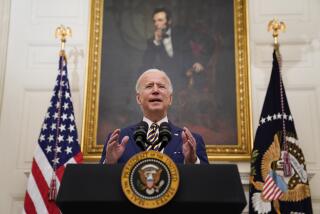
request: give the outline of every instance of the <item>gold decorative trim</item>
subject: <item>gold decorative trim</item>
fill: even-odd
[[[88,65],[87,72],[85,92],[84,112],[83,123],[82,139],[81,144],[81,149],[84,156],[84,160],[89,161],[95,161],[99,160],[103,147],[102,145],[96,145],[97,125],[98,121],[99,95],[100,81],[101,59],[102,36],[103,30],[102,26],[103,22],[103,16],[104,0],[91,0],[91,14],[90,23],[89,46]]]
[[[234,0],[234,22],[235,40],[236,78],[237,109],[237,113],[238,145],[207,145],[207,151],[209,160],[230,160],[234,161],[245,160],[249,160],[252,146],[253,146],[251,112],[251,91],[250,82],[249,59],[248,25],[248,19],[247,4],[246,0]]]
[[[234,27],[235,39],[236,79],[237,111],[237,135],[238,141],[237,145],[206,145],[207,153],[210,161],[215,160],[226,160],[230,161],[249,160],[253,141],[252,135],[251,108],[251,94],[250,81],[249,62],[248,25],[247,0],[234,0]],[[81,146],[85,161],[95,161],[99,160],[103,146],[96,144],[98,117],[100,79],[101,54],[102,40],[102,35],[104,0],[91,0],[91,8],[89,48],[87,75],[85,90],[84,114]]]

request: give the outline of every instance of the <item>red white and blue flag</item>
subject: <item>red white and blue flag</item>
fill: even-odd
[[[33,159],[31,172],[29,178],[28,185],[25,197],[23,213],[31,214],[34,213],[61,213],[55,202],[55,198],[59,189],[60,184],[66,165],[70,163],[74,164],[82,162],[83,157],[80,149],[77,130],[75,120],[73,106],[71,99],[70,85],[69,84],[67,70],[67,62],[64,54],[62,53],[59,60],[59,71],[50,104],[43,123]]]
[[[283,192],[287,192],[287,189],[281,180],[281,177],[278,177],[274,171],[270,171],[270,172],[266,178],[265,181],[264,186],[263,184],[262,198],[269,201],[278,200],[282,194]],[[282,182],[279,182],[280,181]]]

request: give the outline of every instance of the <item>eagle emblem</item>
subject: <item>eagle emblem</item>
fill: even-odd
[[[271,211],[271,202],[277,213],[280,213],[280,202],[297,202],[311,196],[309,187],[306,169],[304,162],[304,158],[301,150],[296,143],[297,139],[287,136],[286,138],[289,148],[289,156],[291,164],[290,171],[291,176],[285,176],[283,171],[284,165],[284,153],[281,149],[279,140],[280,136],[275,133],[272,143],[263,155],[261,163],[261,174],[264,181],[255,181],[252,176],[249,181],[253,184],[254,188],[260,191],[253,194],[252,198],[254,210],[260,213],[267,213]]]
[[[141,185],[139,185],[141,189],[141,190],[146,192],[146,194],[151,195],[155,193],[158,193],[160,188],[165,184],[164,180],[160,180],[162,171],[159,167],[153,164],[148,164],[144,166],[137,172],[139,172],[139,176],[140,180],[139,179]]]
[[[141,152],[130,158],[123,168],[121,178],[121,185],[124,193],[128,200],[138,207],[151,209],[163,206],[171,200],[177,192],[179,184],[179,172],[177,167],[170,157],[157,151],[149,151]]]

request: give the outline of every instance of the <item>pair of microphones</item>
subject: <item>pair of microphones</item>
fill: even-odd
[[[134,139],[136,143],[140,148],[143,152],[144,151],[148,148],[147,147],[151,145],[151,143],[147,141],[148,124],[144,121],[141,121],[137,126],[135,131],[134,132]],[[159,129],[159,135],[158,140],[151,146],[153,147],[158,144],[161,143],[160,148],[159,146],[158,151],[161,151],[168,143],[171,139],[171,129],[168,122],[164,122],[160,124]]]

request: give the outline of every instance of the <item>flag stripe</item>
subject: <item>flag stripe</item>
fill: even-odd
[[[266,198],[269,200],[274,200],[274,191]]]
[[[47,209],[50,213],[59,213],[59,210],[55,203],[49,202],[48,199],[49,186],[48,186],[42,173],[37,164],[38,163],[34,163],[32,166],[32,174],[34,177],[34,179],[38,187],[38,189],[41,195],[45,205],[46,205]]]
[[[271,185],[272,187],[273,182],[272,178],[269,176],[268,176],[265,183],[266,188],[270,187]]]
[[[40,146],[37,146],[36,151],[34,157],[40,169],[42,169],[43,175],[48,186],[50,186],[51,178],[52,178],[53,170],[48,160],[44,154]],[[60,185],[60,181],[58,179],[57,182],[57,187],[61,186]]]
[[[279,189],[275,196],[276,199],[278,199],[282,194],[281,190]]]
[[[263,190],[263,194],[266,195],[271,191],[272,191],[272,189],[274,185],[273,181],[270,176],[268,176],[264,185]]]
[[[269,187],[264,189],[263,194],[264,197],[268,197],[268,195],[270,195],[272,191],[273,187],[272,185],[270,186]]]
[[[269,198],[272,193],[273,193],[275,188],[275,184],[271,184],[273,185],[271,186],[270,187],[266,193],[265,196],[267,198]]]
[[[75,162],[72,163],[81,163],[83,160],[83,154],[80,152],[71,159],[70,160],[70,161],[74,160]]]
[[[36,210],[36,213],[48,213],[46,206],[43,201],[36,182],[35,183],[34,177],[31,173],[29,176],[28,191],[28,193],[31,199],[34,203],[34,206]]]
[[[62,178],[65,168],[64,165],[60,166],[56,171],[56,175],[61,182]]]
[[[31,199],[29,194],[28,193],[27,191],[25,197],[24,206],[23,213],[34,214],[36,214],[37,213],[33,202]]]

